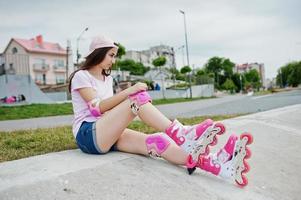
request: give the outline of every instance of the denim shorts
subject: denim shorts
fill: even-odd
[[[105,154],[106,152],[101,151],[97,144],[96,139],[96,123],[94,122],[88,122],[84,121],[81,125],[76,137],[76,141],[79,148],[84,152],[90,154]],[[109,151],[117,151],[117,149],[116,144],[114,144]]]

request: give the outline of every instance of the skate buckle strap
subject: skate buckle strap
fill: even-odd
[[[184,135],[187,134],[187,131],[186,131],[184,126],[177,120],[175,119],[170,126],[166,129],[165,133],[176,142],[176,144],[180,146],[185,142],[185,138]]]

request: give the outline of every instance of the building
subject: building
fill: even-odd
[[[261,80],[262,86],[266,87],[265,74],[265,68],[263,63],[246,63],[242,64],[237,64],[235,67],[235,72],[240,73],[240,74],[248,72],[253,69],[257,70],[259,74]]]
[[[2,73],[3,75],[5,71],[4,70],[4,60],[3,55],[4,54],[0,53],[0,76]]]
[[[176,67],[175,58],[175,53],[173,48],[165,45],[158,45],[160,46],[156,46],[149,48],[151,49],[140,51],[127,51],[125,55],[122,58],[122,60],[129,59],[131,59],[135,61],[136,62],[141,62],[144,66],[148,66],[152,68],[154,67],[152,63],[154,59],[155,59],[160,56],[165,56],[166,60],[166,64],[162,67],[173,68],[171,67]]]
[[[65,83],[67,77],[73,70],[73,66],[72,55],[71,51],[68,51],[68,57],[66,49],[62,48],[60,44],[56,43],[48,42],[44,41],[42,35],[39,35],[34,38],[30,39],[24,39],[12,38],[2,54],[2,61],[4,64],[4,73],[7,74],[26,75],[30,75],[31,77],[37,84],[50,85]]]

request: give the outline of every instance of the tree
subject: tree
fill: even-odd
[[[146,67],[141,63],[135,61],[130,59],[125,59],[127,60],[120,60],[116,62],[114,68],[116,69],[120,68],[120,70],[129,71],[131,75],[143,75],[150,69]]]
[[[291,72],[288,78],[288,82],[290,86],[297,87],[300,83],[301,85],[301,61],[299,62],[297,62],[293,64]]]
[[[257,89],[257,90],[259,89],[261,85],[260,78],[258,71],[255,69],[254,69],[250,70],[251,71],[245,73],[244,75],[247,82],[249,82],[252,86],[252,87]]]
[[[165,65],[166,63],[166,58],[164,56],[160,56],[158,57],[152,61],[152,64],[156,67],[160,67]]]
[[[216,87],[219,88],[226,80],[227,79],[231,79],[231,78],[233,74],[233,69],[235,65],[234,63],[230,61],[231,60],[227,58],[213,57],[208,60],[208,61],[205,65],[205,71],[208,73],[212,73],[214,74],[215,82]]]
[[[121,44],[120,43],[116,44],[118,45],[118,49],[117,56],[120,60],[122,56],[125,55],[126,51],[125,47]]]
[[[189,66],[186,66],[182,67],[180,71],[182,74],[186,74],[192,71],[192,70]]]
[[[157,58],[152,61],[152,63],[155,67],[159,67],[160,71],[160,73],[162,73],[161,70],[161,66],[164,66],[166,62],[166,58],[163,56],[161,56]],[[164,100],[165,98],[165,94],[164,89],[165,91],[164,84],[164,80],[165,82],[163,75],[162,77],[162,81],[161,79],[162,85],[162,93]]]
[[[243,74],[235,73],[234,73],[231,79],[232,79],[232,80],[236,87],[236,92],[239,92],[240,90],[244,90],[245,84],[245,76]]]
[[[300,83],[301,85],[301,61],[297,62],[291,62],[281,67],[278,71],[277,78],[276,76],[277,85],[280,85],[280,87],[284,87],[289,86],[297,87]]]
[[[222,87],[226,90],[230,91],[232,94],[237,88],[231,79],[228,79],[223,83]]]

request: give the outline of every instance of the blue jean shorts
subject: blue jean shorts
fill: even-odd
[[[84,121],[81,125],[76,137],[76,141],[79,148],[80,149],[85,153],[92,154],[105,154],[106,152],[101,151],[97,144],[96,139],[96,123],[94,122],[88,122]],[[116,144],[114,144],[109,151],[117,151],[117,149]]]

